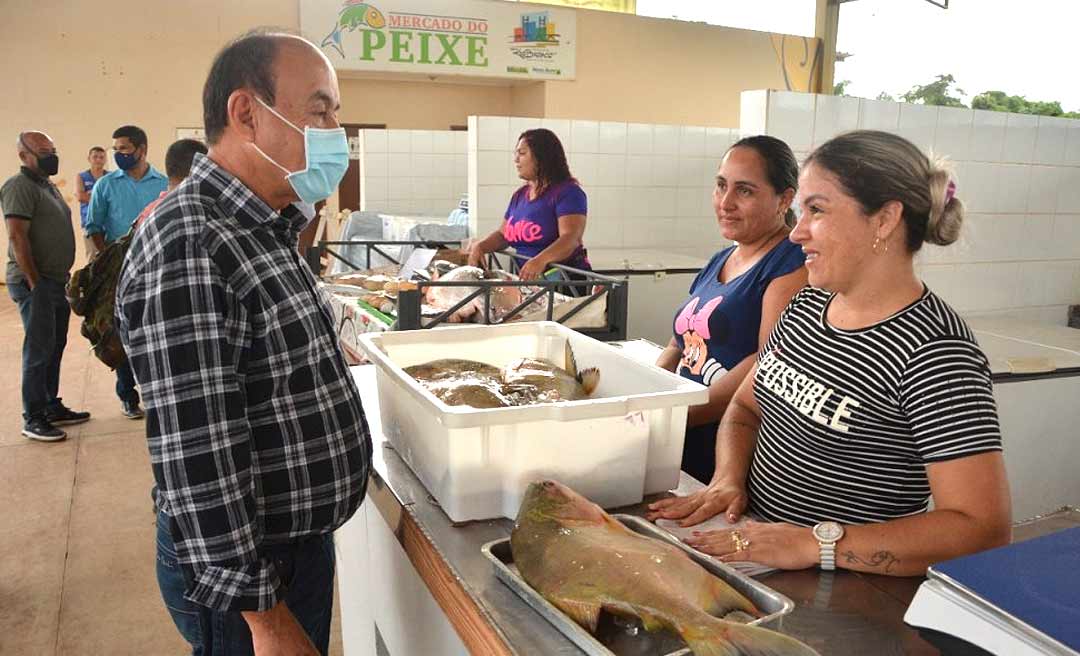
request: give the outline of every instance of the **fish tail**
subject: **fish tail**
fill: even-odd
[[[576,377],[586,395],[591,396],[598,386],[600,378],[600,371],[596,368],[588,368],[579,372]]]
[[[328,46],[332,46],[343,58],[345,55],[343,49],[341,46],[341,32],[339,26],[335,24],[335,27],[324,39],[320,45],[321,48],[325,48]]]
[[[600,373],[598,368],[588,368],[580,371],[569,339],[565,341],[564,352],[564,369],[581,385],[586,396],[591,396],[598,386],[600,378]]]
[[[818,652],[801,642],[791,637],[769,629],[735,623],[717,619],[713,619],[706,624],[689,627],[680,632],[682,636],[696,656],[819,656]]]

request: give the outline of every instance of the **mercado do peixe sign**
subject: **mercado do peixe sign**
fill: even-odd
[[[390,0],[371,2],[352,0],[300,0],[300,22],[303,35],[321,48],[339,71],[350,71],[534,79],[574,79],[576,18],[574,10],[494,0]]]

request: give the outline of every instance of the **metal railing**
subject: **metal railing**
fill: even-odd
[[[491,325],[509,322],[524,310],[546,296],[546,320],[565,323],[601,299],[607,300],[603,327],[582,327],[577,331],[603,341],[625,340],[627,332],[628,294],[628,279],[599,274],[558,264],[549,267],[559,277],[534,280],[414,281],[416,288],[399,291],[397,301],[397,321],[392,329],[401,330],[423,329],[449,323],[454,314],[479,297],[483,297],[482,323]],[[399,256],[390,255],[383,247],[411,246],[421,248],[439,248],[460,247],[461,241],[414,241],[357,240],[353,241],[325,241],[309,247],[307,260],[313,271],[319,271],[323,254],[358,270],[370,268],[372,254],[376,253],[390,262],[401,265]],[[476,289],[437,316],[426,319],[421,312],[426,289],[440,287],[467,287]],[[536,288],[516,306],[498,318],[492,315],[492,290],[507,287]],[[503,269],[515,274],[527,257],[509,252],[488,253],[487,268]],[[555,293],[566,293],[579,298],[579,303],[560,316],[555,316]],[[362,246],[365,250],[365,267],[353,262],[337,251],[343,246],[352,247]]]

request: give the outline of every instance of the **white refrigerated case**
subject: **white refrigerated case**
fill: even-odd
[[[1047,513],[1066,505],[1080,504],[1080,376],[1080,330],[1058,325],[988,317],[968,317],[968,322],[990,361],[1004,442],[1005,458],[1013,501],[1013,518],[1019,520]]]

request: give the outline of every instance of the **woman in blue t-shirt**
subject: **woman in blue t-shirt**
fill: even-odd
[[[720,165],[711,199],[723,238],[737,243],[716,253],[693,281],[688,298],[679,306],[674,321],[674,335],[656,364],[709,387],[709,402],[689,408],[681,469],[708,484],[715,470],[715,449],[717,426],[732,396],[752,366],[759,346],[765,342],[780,314],[797,291],[807,284],[805,257],[799,246],[787,239],[795,218],[790,209],[797,189],[798,166],[792,151],[784,142],[767,135],[742,138],[727,151]]]
[[[532,129],[521,133],[515,149],[514,160],[518,175],[527,182],[513,194],[504,217],[503,226],[475,244],[470,251],[469,265],[481,266],[487,254],[510,246],[514,248],[522,265],[519,272],[522,279],[536,279],[542,277],[551,264],[561,264],[581,270],[592,270],[582,240],[586,226],[587,196],[577,181],[570,173],[564,149],[557,136],[548,129]]]
[[[75,190],[77,199],[80,204],[80,219],[86,243],[86,252],[88,260],[97,250],[92,239],[85,235],[88,214],[88,210],[93,188],[96,182],[108,172],[105,167],[106,161],[106,150],[101,146],[94,146],[89,149],[87,160],[90,164],[90,168],[78,174],[75,181]]]

